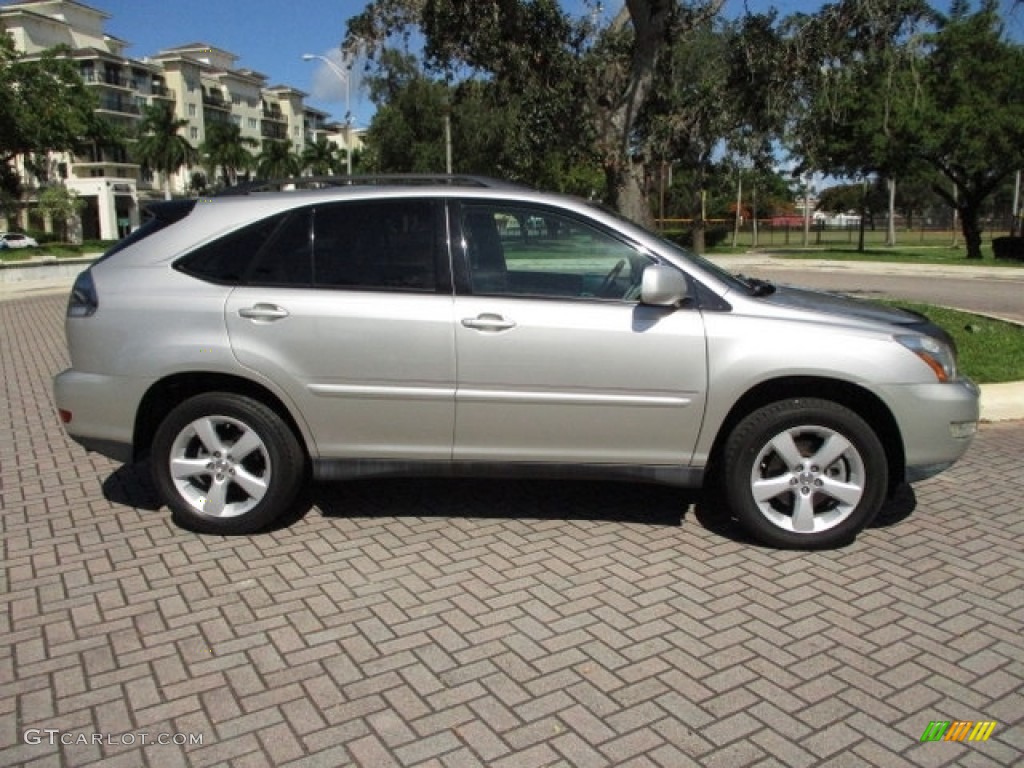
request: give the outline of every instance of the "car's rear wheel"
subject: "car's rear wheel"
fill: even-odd
[[[883,446],[870,426],[857,413],[832,401],[813,398],[784,400],[763,407],[746,416],[729,435],[724,449],[723,490],[729,506],[746,530],[759,540],[776,547],[806,549],[840,546],[852,540],[877,514],[885,500],[888,468]]]
[[[264,528],[293,506],[304,480],[304,455],[298,440],[287,424],[271,409],[254,399],[231,393],[209,393],[190,398],[172,410],[157,429],[152,445],[152,474],[158,491],[180,525],[196,531],[223,534],[245,534]]]

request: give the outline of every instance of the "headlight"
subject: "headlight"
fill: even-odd
[[[940,382],[946,382],[955,380],[957,376],[955,355],[950,347],[938,340],[928,336],[916,336],[904,335],[895,337],[897,341],[916,355],[929,366]]]

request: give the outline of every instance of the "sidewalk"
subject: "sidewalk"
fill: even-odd
[[[766,268],[797,271],[819,270],[884,275],[915,275],[926,274],[933,277],[980,278],[1024,282],[1024,269],[1008,266],[934,264],[878,261],[857,261],[834,259],[786,258],[775,256],[768,252],[749,252],[744,254],[712,255],[709,260],[731,271],[742,271],[754,268]]]
[[[746,254],[735,256],[716,257],[714,261],[734,271],[767,266],[777,269],[807,270],[812,268],[833,269],[845,269],[876,274],[920,274],[968,277],[995,277],[999,279],[1019,280],[1024,284],[1024,270],[979,266],[920,265],[882,262],[857,262],[822,260],[798,260],[774,258],[767,254]],[[84,258],[57,265],[64,271],[61,275],[46,276],[42,266],[29,267],[34,272],[39,271],[39,275],[22,275],[20,279],[6,279],[3,273],[11,270],[10,265],[0,271],[0,301],[11,300],[52,293],[69,292],[77,273],[88,266],[92,259]],[[1024,419],[1024,381],[982,385],[981,409],[983,421],[1002,421]]]

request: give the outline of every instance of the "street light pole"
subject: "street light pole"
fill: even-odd
[[[319,60],[326,64],[336,76],[340,78],[345,85],[346,110],[344,135],[346,155],[346,167],[347,175],[352,175],[351,120],[351,81],[350,72],[344,70],[335,62],[326,56],[306,53],[301,56],[304,61]],[[349,69],[351,66],[351,56],[348,57]]]

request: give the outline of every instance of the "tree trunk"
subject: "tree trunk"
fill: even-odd
[[[966,247],[966,258],[979,260],[983,258],[981,249],[982,235],[982,228],[980,222],[980,206],[976,204],[965,195],[959,210]]]
[[[642,164],[634,160],[633,129],[637,116],[647,100],[654,83],[656,61],[669,40],[669,27],[675,6],[672,0],[627,0],[612,25],[613,30],[632,24],[634,39],[631,67],[623,91],[613,98],[613,103],[599,119],[600,140],[605,150],[605,175],[609,185],[608,196],[619,213],[648,228],[653,228],[654,218],[644,192]],[[724,4],[724,0],[710,0],[698,16],[689,20],[693,26],[717,14]]]
[[[891,247],[896,245],[895,210],[896,188],[896,180],[891,178],[887,180],[888,182],[888,190],[889,194],[888,205],[888,224],[886,245]]]
[[[738,174],[737,191],[737,196],[732,247],[736,248],[738,244],[739,235],[741,224],[742,200],[742,173]]]
[[[607,201],[623,216],[649,229],[654,229],[655,221],[643,189],[642,178],[643,168],[640,164],[630,163],[628,168],[622,168],[619,164],[610,162],[605,165],[606,185],[609,193]]]
[[[752,248],[756,249],[759,245],[759,231],[758,216],[757,193],[757,188],[755,184],[751,191],[752,223]]]

